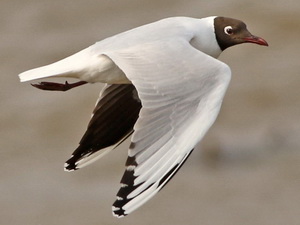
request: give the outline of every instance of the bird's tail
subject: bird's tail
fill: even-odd
[[[77,53],[66,58],[51,64],[37,68],[26,71],[20,74],[19,75],[20,81],[22,82],[29,81],[37,79],[53,77],[67,77],[78,78],[78,74],[85,68],[86,68],[86,62],[85,64],[86,59],[89,59],[89,55],[87,55],[87,50],[83,50],[83,51]]]

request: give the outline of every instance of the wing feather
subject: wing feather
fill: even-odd
[[[133,126],[137,119],[141,104],[138,98],[135,87],[131,84],[116,84],[112,85],[106,85],[100,94],[100,96],[97,102],[90,121],[87,130],[81,140],[78,148],[74,152],[71,158],[65,163],[65,170],[72,171],[85,166],[93,162],[107,153],[116,147],[130,135],[133,131]]]
[[[105,52],[126,75],[136,88],[142,104],[142,108],[134,128],[126,164],[126,170],[121,180],[121,187],[117,195],[117,199],[113,206],[113,212],[115,216],[121,217],[133,211],[155,195],[173,176],[183,164],[195,146],[202,138],[214,121],[219,111],[223,97],[228,85],[231,74],[229,67],[225,64],[193,48],[188,40],[178,40],[162,41],[113,52]],[[159,61],[164,58],[163,62]]]

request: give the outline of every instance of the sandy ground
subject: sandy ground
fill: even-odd
[[[249,0],[207,1],[185,0],[148,1],[144,0],[101,1],[91,0],[40,1],[0,0],[0,63],[1,67],[0,110],[1,137],[0,196],[0,224],[11,225],[46,225],[59,224],[70,225],[95,224],[145,225],[160,224],[169,225],[195,224],[216,225],[266,225],[300,225],[300,130],[299,119],[300,115],[299,36],[299,20],[300,2],[296,0],[255,2]],[[213,15],[224,15],[244,20],[253,33],[263,37],[271,44],[268,48],[252,45],[237,46],[224,52],[220,59],[230,65],[233,73],[232,81],[218,120],[186,164],[165,189],[137,211],[122,220],[111,216],[111,205],[114,200],[124,168],[128,143],[124,144],[110,155],[86,168],[74,173],[63,172],[63,164],[76,147],[86,127],[95,102],[101,88],[100,84],[89,85],[64,93],[43,92],[33,88],[27,83],[19,83],[17,75],[25,70],[50,63],[76,52],[104,38],[131,28],[166,17],[179,15],[201,17]]]

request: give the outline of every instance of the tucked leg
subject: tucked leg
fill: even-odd
[[[68,83],[67,81],[64,83],[46,82],[41,82],[37,84],[31,84],[32,86],[42,90],[55,91],[66,91],[75,87],[77,87],[87,83],[88,82],[82,81],[81,81],[73,83]]]

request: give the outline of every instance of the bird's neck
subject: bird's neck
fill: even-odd
[[[193,30],[196,30],[195,34],[192,40],[191,41],[191,45],[192,45],[199,50],[215,58],[218,58],[222,51],[218,43],[215,35],[214,26],[214,18],[216,17],[206,17],[208,18],[199,19],[196,26],[198,26]]]

